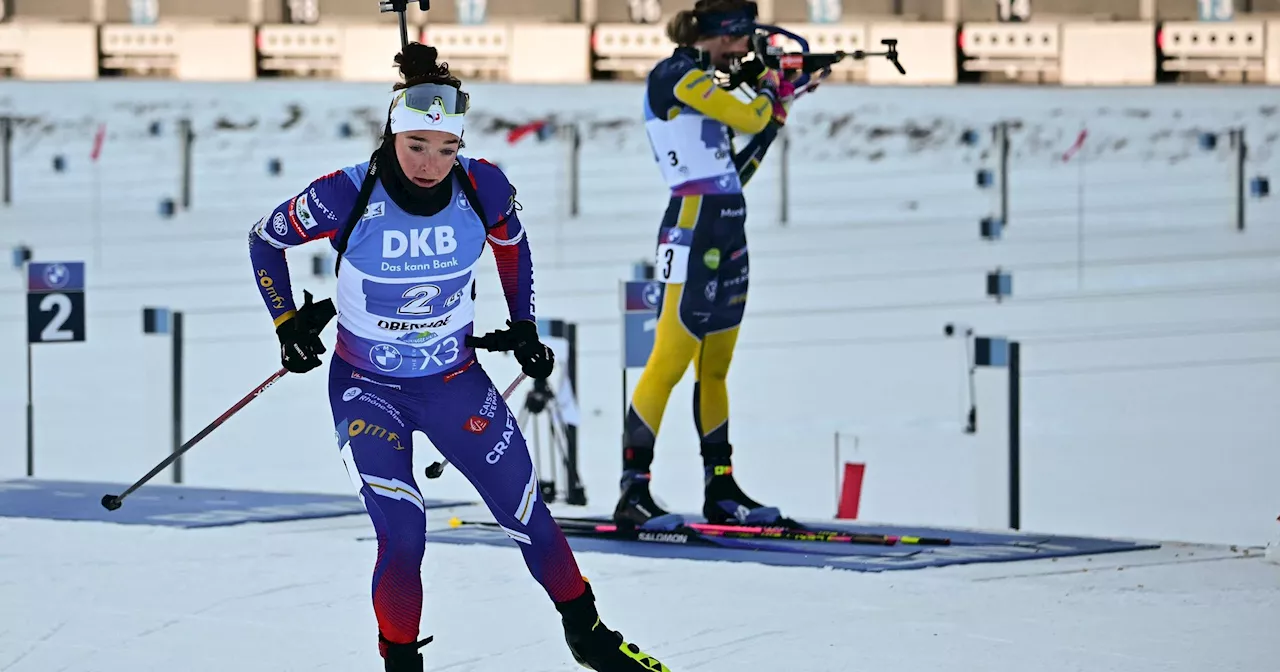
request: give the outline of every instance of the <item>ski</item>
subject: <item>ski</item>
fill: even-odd
[[[609,521],[589,518],[555,517],[555,521],[566,535],[606,539],[670,544],[752,548],[750,541],[788,541],[845,544],[864,544],[884,546],[904,545],[951,545],[951,539],[941,538],[853,533],[844,531],[772,526],[742,526],[687,522],[670,529],[650,529],[621,527]],[[465,521],[455,518],[450,521],[451,528],[466,525],[501,529],[497,523],[490,521]]]
[[[613,540],[635,541],[653,543],[743,548],[754,548],[747,544],[737,543],[730,539],[709,538],[694,530],[687,528],[678,528],[671,530],[622,529],[613,524],[600,521],[589,521],[585,519],[581,521],[566,520],[557,522],[566,536],[574,536]],[[449,524],[454,528],[465,526],[483,527],[493,529],[502,529],[498,523],[490,521],[463,521],[454,517]]]
[[[892,546],[897,544],[947,546],[953,542],[947,538],[870,534],[833,530],[814,529],[801,524],[794,526],[771,526],[719,525],[706,523],[686,522],[679,527],[707,536],[742,539],[864,544]],[[558,517],[554,519],[564,528],[564,524],[580,525],[589,524],[613,526],[610,522],[586,518]]]

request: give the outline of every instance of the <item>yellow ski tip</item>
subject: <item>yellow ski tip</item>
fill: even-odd
[[[461,519],[455,516],[448,521],[450,526],[454,528],[461,527],[462,523]]]

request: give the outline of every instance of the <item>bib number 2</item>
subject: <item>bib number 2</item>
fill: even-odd
[[[669,243],[663,243],[658,246],[655,268],[655,274],[658,280],[665,283],[677,284],[684,283],[687,278],[687,269],[690,252],[689,246]]]
[[[411,300],[398,309],[398,313],[406,315],[428,315],[432,313],[434,308],[430,303],[441,295],[441,290],[438,286],[427,284],[413,287],[404,292],[403,297]]]

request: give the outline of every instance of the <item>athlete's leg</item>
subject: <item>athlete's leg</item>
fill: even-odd
[[[715,224],[716,246],[721,252],[711,319],[695,360],[696,379],[694,397],[694,415],[699,434],[704,472],[704,517],[714,523],[740,523],[763,524],[785,522],[777,508],[765,506],[745,495],[733,477],[732,448],[729,438],[730,413],[727,379],[747,301],[749,282],[749,258],[745,230],[745,204],[729,202],[716,209],[723,214]]]
[[[576,661],[593,669],[614,672],[648,672],[666,670],[661,664],[625,641],[621,635],[605,626],[596,610],[593,593],[581,573],[564,534],[541,499],[537,477],[526,443],[511,409],[501,397],[485,370],[478,363],[457,369],[457,375],[433,376],[425,404],[415,410],[415,420],[441,453],[471,482],[499,524],[522,552],[528,570],[542,586],[562,616],[566,640]]]
[[[530,572],[556,603],[580,596],[584,587],[581,575],[563,533],[554,521],[540,496],[537,474],[514,415],[478,362],[458,369],[457,375],[432,377],[422,406],[414,410],[414,418],[421,430],[458,471],[470,481],[506,534],[516,541]]]
[[[668,207],[658,238],[657,280],[663,282],[653,349],[636,385],[626,417],[620,497],[614,512],[615,521],[623,525],[647,525],[653,527],[671,527],[681,519],[669,514],[653,500],[649,488],[654,445],[673,388],[678,384],[694,357],[699,343],[699,334],[711,312],[703,290],[714,274],[703,258],[711,244],[713,234],[707,222],[708,196],[674,197]]]
[[[727,443],[729,432],[729,401],[727,387],[727,377],[739,332],[739,326],[735,325],[724,330],[709,332],[699,344],[695,360],[695,371],[696,379],[693,398],[694,417],[701,443]]]
[[[627,446],[652,449],[672,390],[683,376],[694,356],[698,341],[696,334],[682,319],[685,286],[694,279],[689,278],[689,269],[694,266],[696,225],[704,202],[703,196],[674,197],[668,206],[659,234],[659,264],[657,275],[662,284],[654,346],[634,390],[626,422]],[[646,462],[641,466],[647,471]]]
[[[714,207],[721,215],[711,223],[714,275],[705,289],[711,315],[695,358],[695,372],[696,378],[693,402],[694,417],[701,443],[727,443],[729,439],[729,402],[726,382],[746,305],[749,285],[749,257],[745,231],[745,202],[739,197],[722,196]]]
[[[359,379],[351,377],[354,369],[336,355],[330,365],[329,393],[337,438],[345,467],[374,525],[377,541],[377,556],[372,577],[372,600],[379,632],[379,649],[386,661],[386,670],[422,670],[417,642],[423,601],[421,568],[425,547],[425,508],[413,475],[411,425],[406,419],[415,401],[405,389],[375,384],[373,373]]]

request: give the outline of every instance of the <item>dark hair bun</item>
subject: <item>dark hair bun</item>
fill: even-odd
[[[416,79],[433,77],[441,75],[438,59],[438,50],[434,47],[411,41],[395,59],[399,67],[401,74],[406,81]]]

